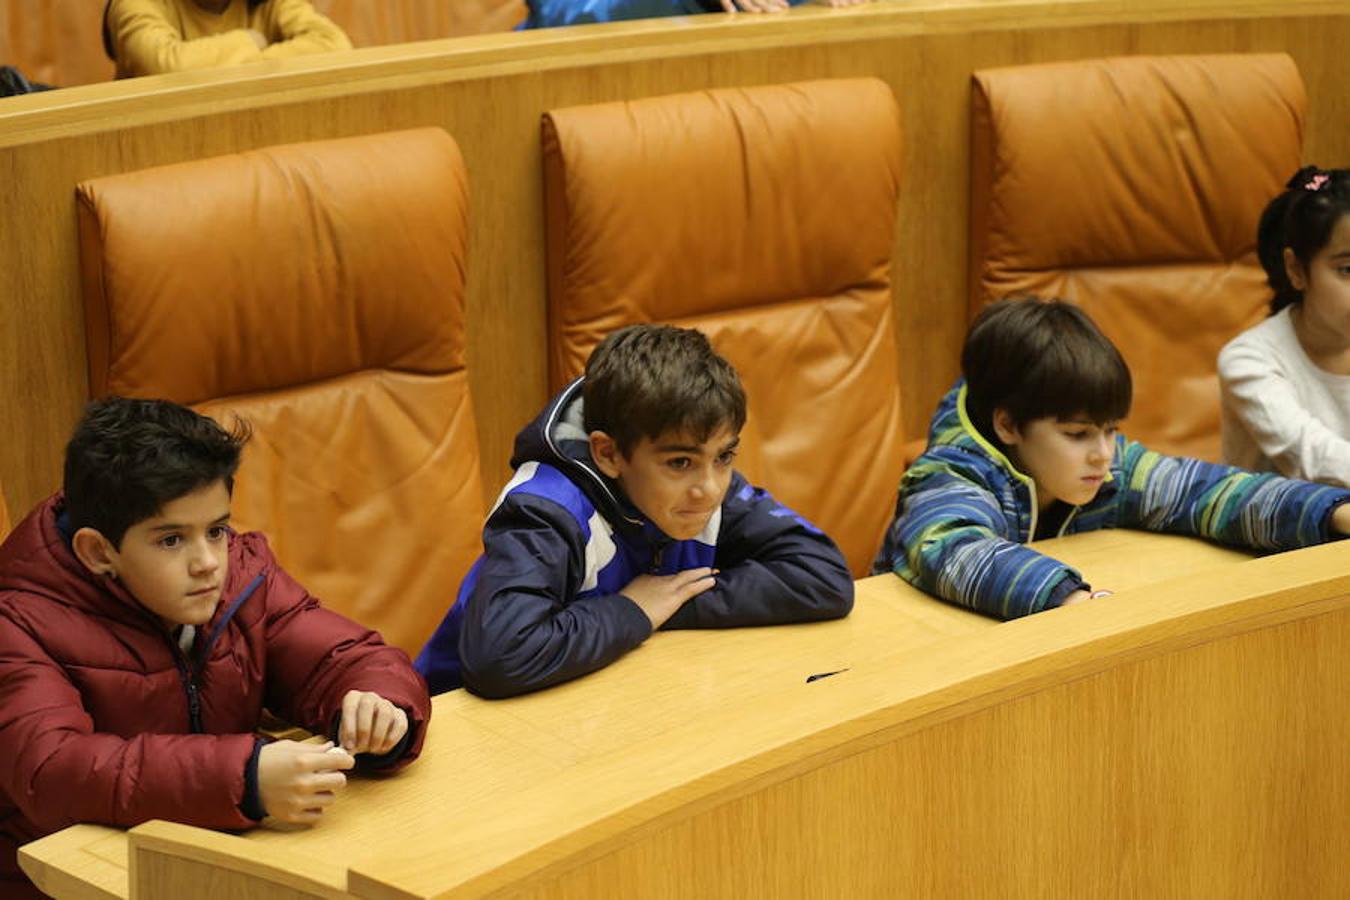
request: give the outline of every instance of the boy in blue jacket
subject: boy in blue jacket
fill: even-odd
[[[1117,423],[1129,413],[1133,382],[1122,356],[1082,310],[1070,304],[1029,298],[992,303],[973,322],[962,353],[963,379],[942,400],[930,427],[927,450],[902,477],[896,514],[872,571],[893,571],[909,583],[950,602],[1005,620],[1109,594],[1092,588],[1077,571],[1024,545],[1030,541],[1098,529],[1119,527],[1188,534],[1250,549],[1281,551],[1329,541],[1350,533],[1350,491],[1156,453],[1118,433]]]
[[[505,697],[550,686],[602,668],[645,641],[655,629],[762,625],[838,618],[852,610],[853,584],[845,559],[827,536],[734,471],[733,465],[746,413],[745,394],[735,371],[697,330],[638,324],[612,333],[593,350],[584,376],[567,387],[517,437],[512,463],[515,473],[490,513],[484,531],[484,552],[462,583],[457,599],[414,663],[436,694],[463,685],[485,697]]]

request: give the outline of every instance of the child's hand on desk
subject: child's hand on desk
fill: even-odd
[[[1110,596],[1112,592],[1107,590],[1098,590],[1090,592],[1086,590],[1080,589],[1072,593],[1061,602],[1060,606],[1065,606],[1074,605],[1103,597]]]
[[[346,776],[341,772],[354,766],[354,759],[344,752],[328,752],[333,744],[313,744],[284,740],[266,744],[259,752],[257,774],[258,789],[262,805],[268,816],[285,823],[310,825],[316,823],[324,810],[336,800],[336,794],[346,785]]]
[[[1331,523],[1333,532],[1343,535],[1350,535],[1350,503],[1342,503],[1333,511]]]
[[[347,692],[343,699],[339,733],[340,746],[350,754],[366,753],[377,755],[389,752],[400,742],[408,730],[408,720],[406,712],[375,692],[352,690]]]
[[[788,7],[787,0],[721,0],[721,4],[724,11],[733,13],[738,11],[755,12],[774,12],[785,11]]]
[[[654,630],[664,624],[685,602],[715,586],[714,569],[702,567],[663,576],[641,575],[631,581],[620,593],[637,604],[648,617]]]

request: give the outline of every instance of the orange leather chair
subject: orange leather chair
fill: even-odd
[[[237,482],[233,506],[236,528],[265,530],[282,564],[327,605],[381,632],[388,642],[414,653],[438,623],[481,545],[479,534],[484,514],[474,417],[465,368],[466,175],[458,147],[442,130],[422,129],[266,149],[98,179],[79,185],[79,217],[91,393],[164,398],[192,405],[228,424],[238,414],[255,428]]]
[[[1135,403],[1125,432],[1159,451],[1216,460],[1219,452],[1219,396],[1215,359],[1224,342],[1262,318],[1269,293],[1254,251],[1259,213],[1300,164],[1305,97],[1298,71],[1288,55],[1275,54],[1119,58],[985,70],[974,74],[972,134],[970,313],[993,299],[1025,293],[1061,297],[1081,304],[1120,348],[1135,375]]]
[[[0,493],[0,542],[2,542],[8,535],[12,527],[6,503],[2,493]]]
[[[898,111],[888,86],[874,79],[858,79],[712,91],[559,110],[546,114],[543,125],[551,379],[555,389],[582,372],[589,352],[605,334],[628,323],[658,321],[702,329],[739,371],[748,393],[749,411],[738,468],[826,531],[841,545],[855,574],[865,574],[891,514],[904,454],[889,270],[896,226],[901,140]]]

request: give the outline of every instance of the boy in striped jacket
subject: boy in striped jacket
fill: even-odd
[[[1006,620],[1109,594],[1092,588],[1078,571],[1025,545],[1030,541],[1105,528],[1129,528],[1194,535],[1230,545],[1277,552],[1325,542],[1350,534],[1350,490],[1155,453],[1118,433],[1117,423],[1128,414],[1132,397],[1131,374],[1116,348],[1081,309],[1065,302],[1028,299],[998,301],[985,309],[971,326],[962,354],[963,378],[942,400],[931,424],[927,450],[902,477],[895,515],[873,571],[893,571],[909,583],[952,603]]]

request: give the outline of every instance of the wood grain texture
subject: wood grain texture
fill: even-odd
[[[1219,583],[1211,572],[1121,595],[1111,604],[1062,610],[859,664],[847,673],[746,705],[738,697],[666,734],[587,759],[528,794],[455,810],[462,827],[452,840],[423,840],[415,854],[354,866],[348,890],[367,897],[612,897],[1167,896],[1244,896],[1334,896],[1343,885],[1334,858],[1347,833],[1345,764],[1335,750],[1344,739],[1350,671],[1337,647],[1350,633],[1350,578],[1336,554],[1313,550],[1300,558],[1244,563]],[[1326,577],[1309,581],[1296,575],[1302,565],[1316,565]]]
[[[273,848],[250,845],[242,837],[161,821],[151,821],[129,832],[128,861],[133,897],[191,897],[195,900],[226,900],[265,892],[269,900],[346,900],[342,871],[310,857]]]
[[[1350,637],[1350,612],[1342,611],[1203,644],[1046,689],[865,751],[709,810],[531,888],[499,895],[534,900],[640,896],[652,898],[911,897],[1341,897],[1350,891],[1350,878],[1340,860],[1350,831],[1342,766],[1325,762],[1350,735],[1344,702],[1335,695],[1350,683],[1350,668],[1338,647]]]
[[[544,271],[538,125],[541,112],[563,106],[723,86],[875,74],[890,83],[900,103],[906,137],[899,236],[895,248],[895,304],[907,431],[920,436],[935,402],[954,377],[964,327],[969,75],[975,68],[1115,54],[1284,50],[1296,58],[1311,98],[1306,158],[1326,163],[1350,158],[1350,135],[1337,102],[1350,78],[1350,13],[1343,2],[1170,2],[1166,0],[1038,2],[886,2],[841,10],[805,6],[780,17],[713,16],[459,38],[238,68],[229,72],[183,73],[10,99],[0,106],[0,222],[0,417],[12,438],[0,443],[0,482],[17,517],[58,485],[62,447],[86,397],[73,190],[85,178],[273,144],[425,125],[444,126],[463,147],[474,195],[469,281],[470,363],[483,452],[485,493],[491,498],[505,480],[512,437],[545,401]]]

